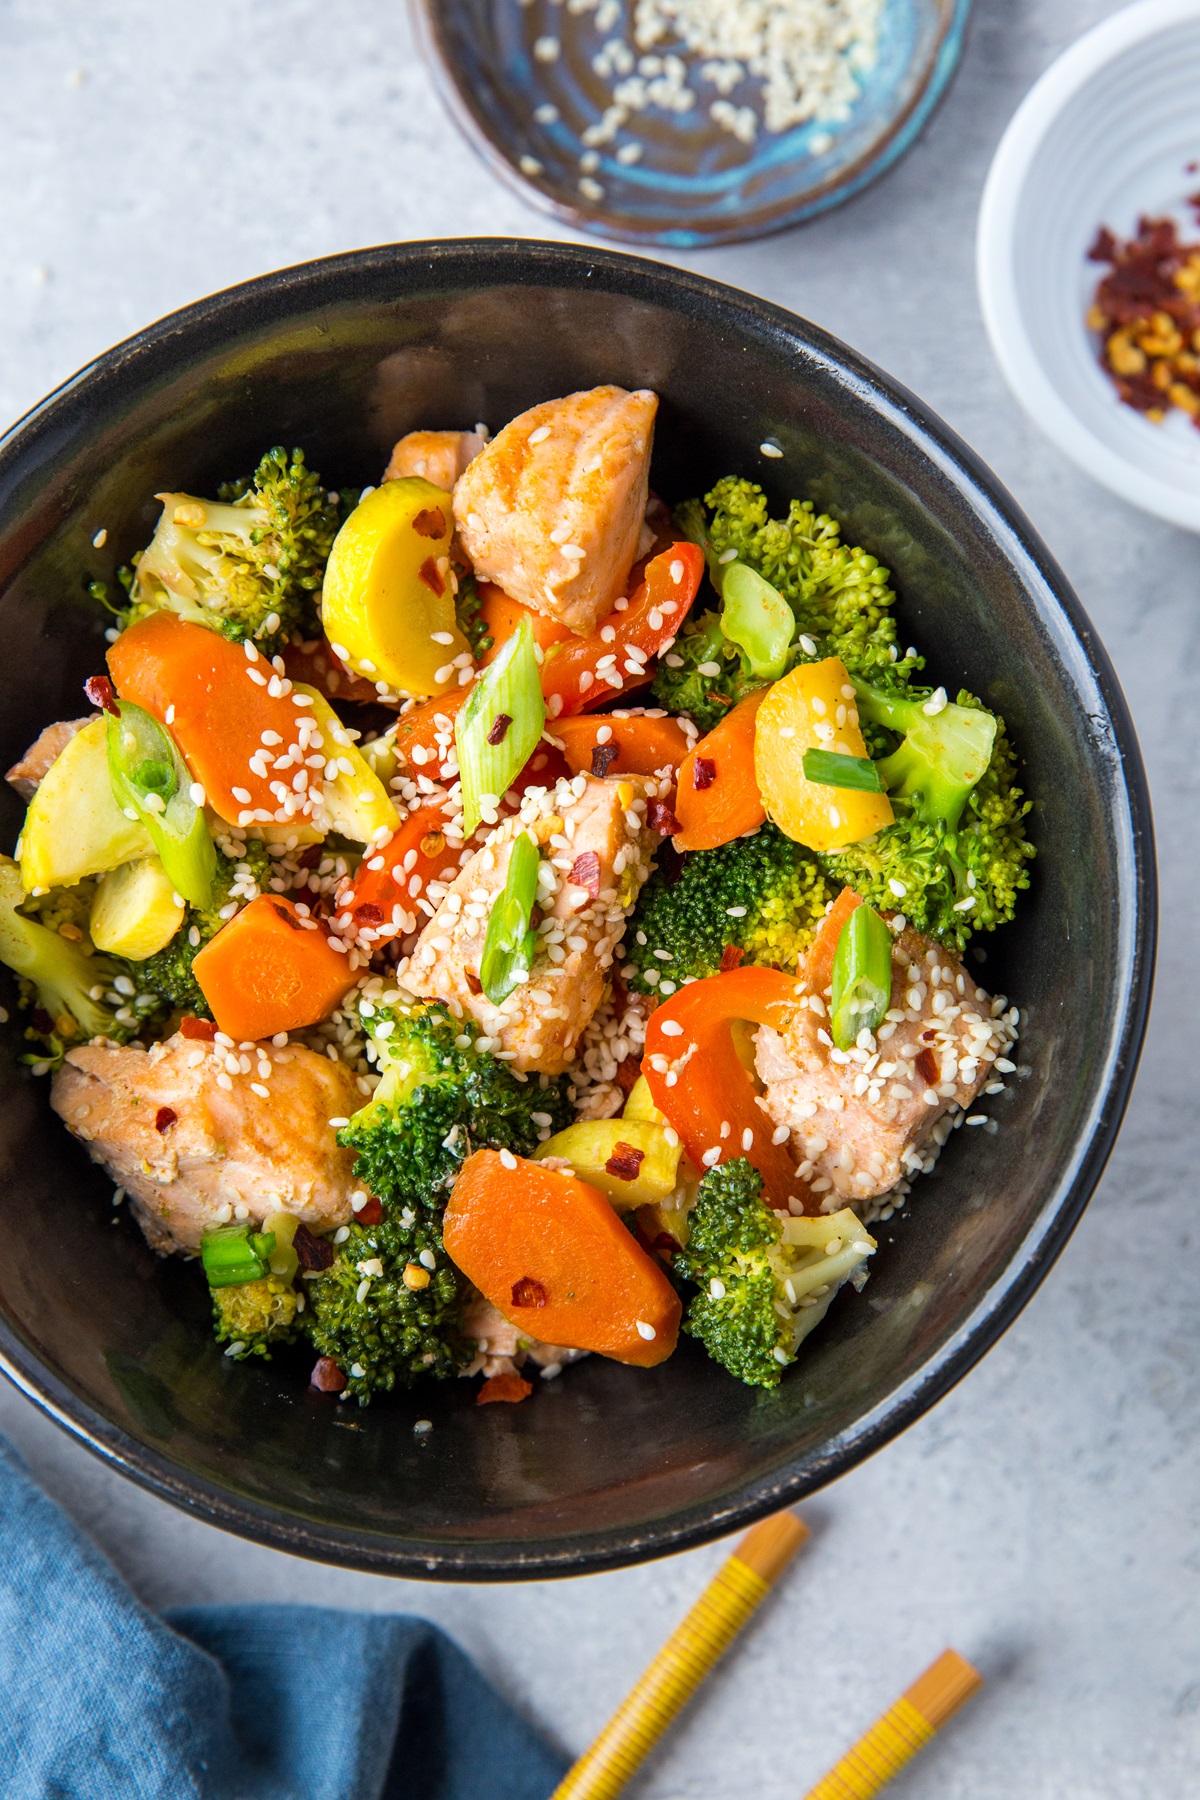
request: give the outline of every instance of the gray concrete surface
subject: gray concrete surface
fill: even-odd
[[[1080,475],[1019,414],[990,359],[972,286],[973,221],[988,159],[1018,98],[1062,46],[1111,8],[1099,0],[979,0],[962,71],[922,142],[888,178],[834,216],[780,239],[694,258],[693,266],[770,297],[827,325],[925,396],[1000,473],[1062,561],[1113,654],[1138,724],[1155,794],[1161,843],[1164,928],[1154,1021],[1128,1123],[1102,1188],[1067,1252],[1027,1312],[972,1377],[900,1441],[812,1504],[819,1540],[636,1788],[643,1800],[791,1800],[946,1642],[981,1661],[990,1687],[892,1791],[929,1800],[1182,1800],[1200,1787],[1200,1694],[1196,1450],[1200,1420],[1194,1214],[1199,983],[1196,934],[1200,541],[1135,514]],[[304,0],[0,0],[0,420],[14,417],[93,354],[170,308],[271,267],[386,239],[481,232],[557,235],[482,169],[448,123],[415,56],[402,5]],[[581,1749],[721,1556],[718,1549],[583,1582],[489,1590],[421,1587],[302,1564],[194,1523],[115,1478],[3,1387],[0,1424],[150,1603],[256,1597],[421,1612],[447,1625],[513,1699],[569,1749]]]

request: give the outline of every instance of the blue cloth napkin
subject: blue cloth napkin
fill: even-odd
[[[418,1619],[299,1606],[202,1606],[173,1609],[163,1622],[139,1603],[112,1566],[35,1484],[13,1447],[0,1436],[0,1792],[5,1800],[546,1800],[567,1766],[491,1688],[460,1649],[437,1628]]]

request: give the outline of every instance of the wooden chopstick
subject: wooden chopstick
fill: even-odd
[[[793,1512],[785,1511],[759,1523],[748,1532],[659,1652],[590,1748],[569,1771],[555,1791],[552,1800],[614,1800],[767,1594],[808,1535],[808,1528]]]
[[[930,1666],[806,1796],[806,1800],[871,1800],[932,1738],[943,1725],[983,1683],[983,1677],[953,1649],[948,1649]]]

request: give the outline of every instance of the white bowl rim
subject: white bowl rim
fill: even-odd
[[[1049,130],[1072,99],[1098,72],[1126,51],[1179,23],[1200,22],[1200,0],[1137,0],[1086,32],[1050,65],[1023,100],[1006,129],[993,158],[981,200],[976,239],[977,287],[986,330],[1002,371],[1016,398],[1052,441],[1097,481],[1141,509],[1186,529],[1200,532],[1200,492],[1194,498],[1165,488],[1161,481],[1104,443],[1084,425],[1047,376],[1026,331],[1015,280],[1012,251],[1019,202],[1035,158]]]

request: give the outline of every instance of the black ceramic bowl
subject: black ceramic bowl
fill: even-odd
[[[810,493],[895,572],[905,630],[950,689],[963,683],[1003,711],[1023,752],[1038,858],[1018,923],[989,943],[981,977],[1023,1008],[1022,1076],[995,1106],[1002,1133],[959,1133],[884,1240],[865,1294],[844,1296],[775,1394],[743,1388],[684,1339],[674,1359],[650,1373],[589,1359],[519,1407],[474,1407],[472,1383],[432,1385],[361,1411],[306,1392],[305,1361],[234,1365],[209,1339],[205,1294],[194,1268],[154,1258],[125,1218],[113,1228],[109,1184],[49,1112],[46,1086],[19,1067],[15,1033],[2,1045],[0,1351],[9,1376],[80,1440],[145,1486],[210,1521],[290,1551],[386,1572],[470,1580],[579,1573],[695,1545],[813,1490],[879,1447],[924,1411],[984,1353],[1027,1301],[1081,1215],[1118,1130],[1143,1032],[1153,967],[1154,877],[1149,807],[1138,750],[1112,668],[1061,574],[1007,495],[962,444],[905,391],[826,334],[760,301],[660,265],[563,245],[483,241],[390,246],[284,271],[197,304],[109,352],[32,413],[0,444],[0,755],[11,760],[47,721],[79,714],[81,680],[102,666],[104,619],[84,591],[149,538],[161,488],[206,491],[274,443],[302,444],[329,481],[375,481],[394,438],[414,426],[498,425],[535,401],[601,382],[653,387],[662,399],[652,481],[666,497],[684,498],[731,470],[762,480],[775,504]],[[3,843],[14,841],[21,809],[6,793]],[[770,437],[785,454],[768,462],[758,448]],[[418,1417],[434,1421],[426,1442],[412,1436]]]

